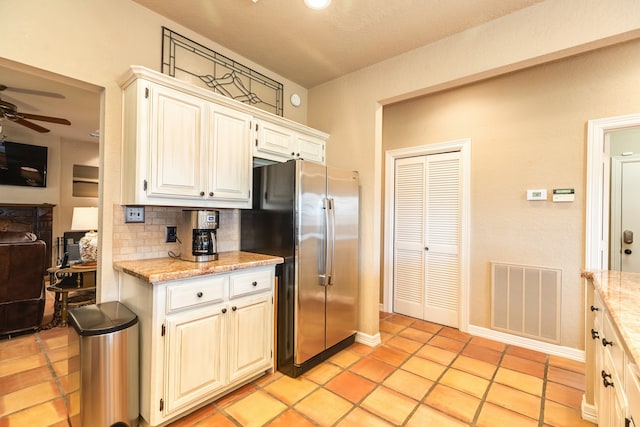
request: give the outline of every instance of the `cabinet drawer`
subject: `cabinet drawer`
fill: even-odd
[[[224,300],[228,276],[211,276],[207,277],[186,280],[178,283],[172,284],[167,286],[167,312],[169,312],[183,308],[193,306],[216,302]]]
[[[264,269],[266,270],[251,271],[244,273],[235,273],[230,276],[230,297],[232,298],[264,291],[271,289],[273,280],[273,269]]]

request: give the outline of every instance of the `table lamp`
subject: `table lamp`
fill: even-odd
[[[79,241],[79,250],[82,263],[87,264],[97,263],[98,235],[97,231],[98,225],[98,208],[94,207],[74,207],[72,221],[71,230],[76,231],[81,231],[88,230],[85,234]]]

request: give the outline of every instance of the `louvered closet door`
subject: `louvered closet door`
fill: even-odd
[[[458,296],[460,284],[460,202],[461,190],[460,153],[456,152],[396,160],[395,170],[394,251],[394,312],[455,327],[458,326]]]

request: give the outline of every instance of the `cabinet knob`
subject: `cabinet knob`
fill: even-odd
[[[234,305],[232,308],[233,311],[236,311],[237,309],[236,305],[235,307]]]
[[[256,287],[258,285],[257,281],[253,281],[252,284],[252,286]]]
[[[590,309],[592,312],[597,311],[599,311],[599,308],[592,305],[591,305]]]
[[[295,152],[291,152],[291,156],[295,156]]]
[[[203,296],[203,292],[198,292],[197,295],[198,298],[201,298]]]
[[[603,384],[605,388],[611,386],[613,387],[614,385],[614,383],[605,378],[603,378]]]
[[[597,331],[593,329],[591,329],[592,340],[593,339],[599,339],[599,335],[598,331]]]
[[[224,308],[221,310],[223,314],[227,312],[227,310],[228,309]]]
[[[296,156],[299,157],[300,157],[300,153],[296,153]]]
[[[214,193],[213,192],[209,192],[209,196],[212,197],[214,196]]]
[[[611,378],[611,374],[606,373],[606,371],[605,370],[601,370],[601,375],[603,379],[607,378]]]
[[[612,346],[614,343],[612,341],[608,341],[606,338],[602,338],[602,345],[606,347],[608,345]]]
[[[200,193],[200,196],[204,196],[205,194],[204,190],[203,192],[202,190]]]

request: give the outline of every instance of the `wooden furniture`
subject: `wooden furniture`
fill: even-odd
[[[27,232],[34,233],[38,239],[43,241],[46,246],[46,267],[52,266],[52,253],[53,255],[52,235],[53,209],[55,205],[47,204],[0,204],[0,231]]]
[[[67,268],[53,267],[47,270],[50,276],[50,286],[46,289],[55,293],[54,310],[54,315],[51,323],[43,328],[46,329],[57,326],[67,326],[68,310],[70,306],[78,306],[93,303],[95,303],[96,277],[96,266],[87,267],[77,266],[65,267]]]
[[[252,156],[283,162],[295,157],[324,162],[324,146],[328,135],[259,109],[163,74],[134,65],[123,81],[124,127],[122,165],[123,177],[122,204],[226,208],[251,208]]]

